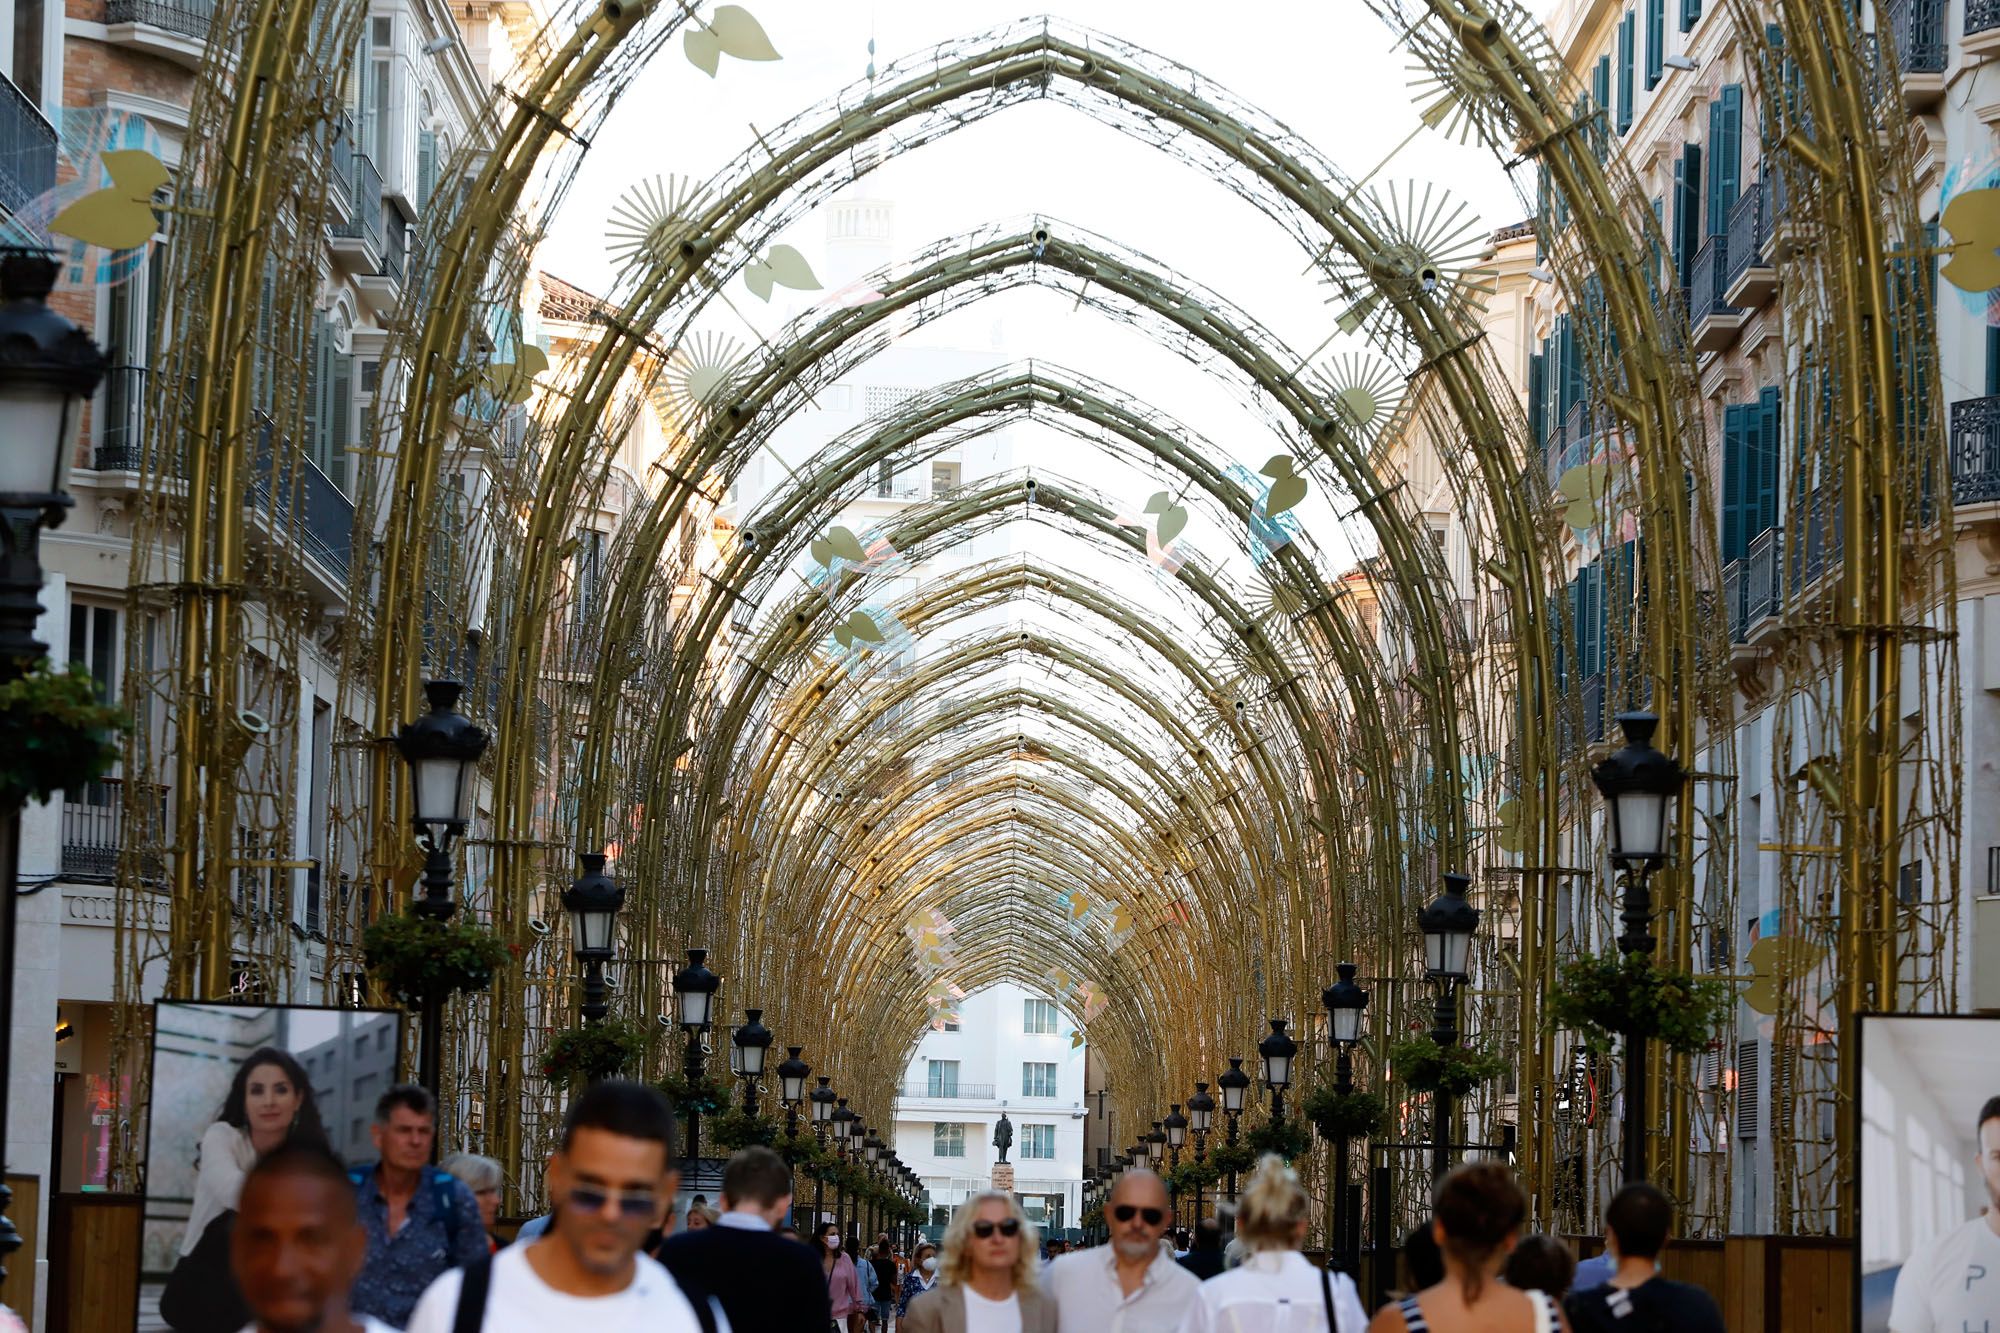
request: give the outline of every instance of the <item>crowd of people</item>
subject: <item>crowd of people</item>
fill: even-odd
[[[1167,1185],[1146,1169],[1124,1173],[1105,1202],[1106,1244],[1071,1250],[1058,1239],[1044,1248],[1012,1193],[985,1191],[960,1204],[940,1239],[899,1254],[886,1234],[856,1255],[831,1222],[804,1236],[792,1229],[792,1172],[771,1149],[747,1147],[727,1161],[717,1207],[700,1198],[677,1219],[673,1110],[657,1089],[621,1080],[594,1084],[573,1101],[545,1173],[550,1209],[504,1245],[495,1230],[503,1173],[492,1159],[457,1153],[433,1167],[434,1105],[423,1089],[402,1085],[384,1093],[373,1120],[377,1161],[351,1169],[330,1151],[299,1070],[262,1051],[242,1067],[215,1126],[203,1137],[189,1230],[161,1312],[182,1333],[471,1333],[561,1329],[583,1333],[1237,1333],[1721,1333],[1721,1314],[1705,1291],[1658,1275],[1673,1215],[1666,1196],[1643,1183],[1621,1190],[1605,1214],[1606,1254],[1579,1267],[1563,1241],[1524,1233],[1528,1201],[1508,1169],[1491,1163],[1461,1166],[1437,1186],[1432,1220],[1405,1241],[1403,1287],[1370,1318],[1354,1281],[1302,1252],[1314,1209],[1295,1172],[1276,1155],[1261,1159],[1228,1215],[1177,1232]]]

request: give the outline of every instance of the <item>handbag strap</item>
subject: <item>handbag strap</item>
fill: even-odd
[[[453,1325],[453,1333],[481,1333],[490,1290],[492,1271],[492,1257],[486,1255],[465,1267]]]
[[[1326,1316],[1328,1333],[1340,1333],[1334,1307],[1330,1270],[1322,1265],[1320,1269],[1324,1307]]]

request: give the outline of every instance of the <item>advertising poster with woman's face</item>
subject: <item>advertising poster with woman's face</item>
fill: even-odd
[[[244,1175],[260,1156],[289,1141],[321,1143],[347,1162],[368,1162],[376,1155],[368,1133],[376,1100],[397,1078],[402,1032],[396,1012],[290,1006],[217,1005],[162,1001],[156,1008],[141,1266],[141,1320],[157,1315],[172,1328],[197,1328],[230,1312],[187,1311],[191,1299],[207,1296],[217,1275],[203,1272],[223,1253]]]
[[[1860,1199],[1861,1244],[1859,1326],[1866,1333],[1957,1333],[2000,1325],[2000,1019],[1951,1016],[1866,1016],[1861,1020]]]

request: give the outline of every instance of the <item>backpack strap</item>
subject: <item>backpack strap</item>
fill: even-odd
[[[425,1171],[443,1214],[451,1254],[456,1255],[459,1246],[461,1221],[456,1178],[435,1166],[425,1166]]]
[[[1409,1296],[1402,1299],[1397,1305],[1409,1333],[1429,1333],[1428,1327],[1415,1296]]]
[[[453,1324],[453,1333],[481,1333],[490,1291],[492,1271],[491,1256],[484,1256],[465,1267]]]
[[[691,1298],[689,1303],[693,1308],[701,1333],[718,1333],[720,1322],[718,1317],[720,1312],[716,1300],[712,1295],[698,1300]],[[455,1333],[467,1333],[463,1330],[455,1330]]]

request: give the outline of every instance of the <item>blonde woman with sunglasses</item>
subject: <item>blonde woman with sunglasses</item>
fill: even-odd
[[[960,1206],[944,1234],[937,1286],[912,1301],[900,1327],[901,1333],[1056,1333],[1056,1307],[1037,1287],[1038,1240],[1011,1193],[988,1191],[973,1196]]]

